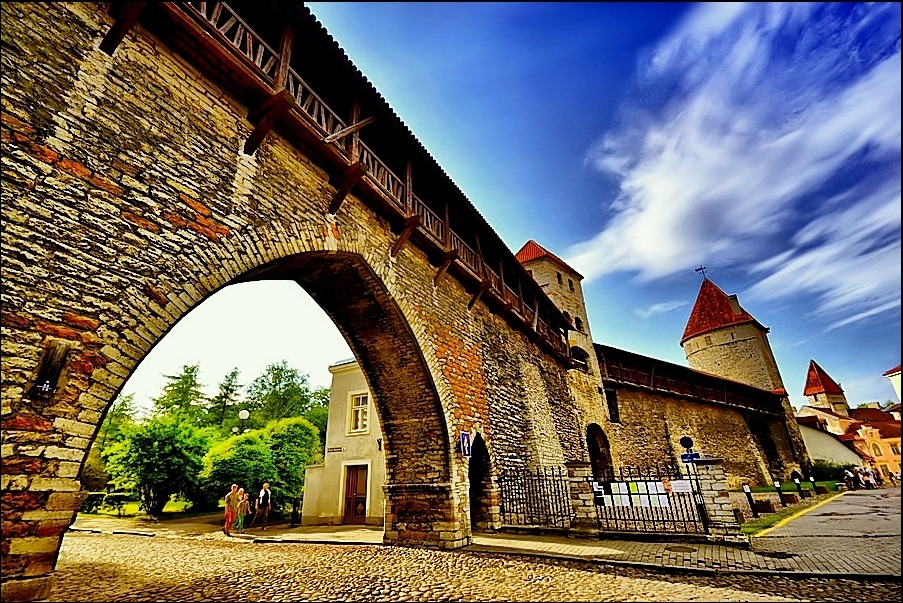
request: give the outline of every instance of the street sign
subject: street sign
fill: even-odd
[[[700,458],[700,453],[682,453],[681,456],[681,461],[685,463],[692,462]]]

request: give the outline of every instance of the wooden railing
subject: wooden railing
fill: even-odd
[[[229,42],[253,63],[264,78],[271,83],[274,81],[279,58],[278,54],[259,37],[225,2],[189,2],[184,4],[192,8]]]
[[[350,133],[328,143],[350,163],[359,162],[367,167],[365,178],[404,216],[415,215],[421,218],[420,229],[437,247],[458,251],[457,261],[477,279],[488,278],[490,288],[498,298],[510,304],[512,310],[532,329],[535,311],[526,305],[518,293],[507,284],[503,285],[499,275],[483,263],[483,259],[453,231],[446,232],[447,227],[444,220],[412,192],[409,196],[414,207],[406,207],[407,192],[404,180],[397,175],[360,140],[354,145],[349,145]],[[244,58],[247,66],[272,87],[275,85],[280,61],[278,52],[268,45],[224,2],[181,2],[174,5],[183,8],[188,8],[209,25],[213,34]],[[294,69],[288,68],[284,86],[294,99],[293,109],[320,134],[321,139],[339,132],[348,126],[304,81]],[[537,331],[555,351],[564,356],[569,356],[569,349],[564,332],[557,332],[541,319],[537,322]],[[350,155],[351,146],[357,149],[357,158]]]
[[[604,382],[627,385],[662,394],[667,394],[701,401],[710,402],[767,414],[781,414],[780,398],[771,392],[765,391],[740,383],[724,380],[715,376],[700,373],[689,368],[646,357],[608,346],[601,346],[600,365]]]

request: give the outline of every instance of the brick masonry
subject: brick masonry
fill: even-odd
[[[385,221],[351,194],[334,217],[326,211],[333,188],[320,161],[272,133],[252,157],[240,152],[252,128],[245,108],[137,24],[111,57],[97,49],[112,22],[103,3],[4,3],[2,103],[3,222],[2,529],[3,600],[39,599],[49,586],[61,539],[81,503],[79,469],[108,407],[138,362],[179,319],[216,290],[232,283],[265,278],[293,279],[309,291],[345,335],[370,378],[385,437],[388,491],[386,541],[456,548],[470,543],[467,466],[454,447],[460,429],[482,434],[494,466],[557,464],[585,456],[581,419],[593,400],[575,400],[565,368],[481,302],[468,311],[469,293],[450,275],[433,284],[436,266],[413,244],[389,257],[396,238]],[[69,347],[53,396],[43,400],[30,394],[45,349],[61,340]]]

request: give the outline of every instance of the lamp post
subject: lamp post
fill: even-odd
[[[249,431],[249,429],[245,429],[245,421],[249,418],[250,414],[247,409],[243,409],[239,411],[238,416],[241,421],[241,427],[240,431],[243,433]]]

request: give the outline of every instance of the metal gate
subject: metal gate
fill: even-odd
[[[600,479],[593,478],[589,480],[593,491],[599,532],[636,532],[670,534],[704,534],[708,532],[708,522],[703,500],[699,491],[699,483],[694,464],[684,469],[677,465],[663,465],[648,468],[626,467],[611,469]]]
[[[501,472],[498,479],[500,494],[500,511],[502,523],[506,525],[519,526],[569,528],[574,514],[570,497],[570,488],[566,469],[556,466],[543,466],[533,470],[525,469],[509,469]]]

